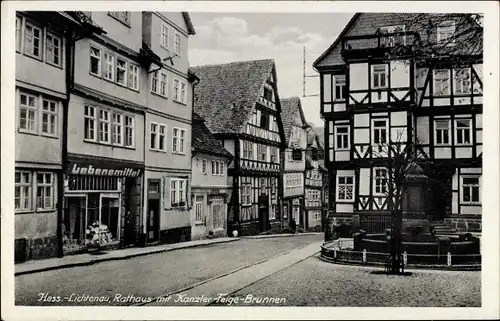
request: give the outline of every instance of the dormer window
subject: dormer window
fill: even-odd
[[[445,21],[441,23],[440,23],[437,28],[437,42],[440,43],[444,43],[447,45],[451,45],[455,43],[454,37],[456,25],[455,27],[455,21]]]
[[[272,101],[272,91],[268,88],[264,88],[264,98],[269,101]]]
[[[404,35],[394,35],[392,36],[388,36],[381,38],[381,46],[388,47],[393,47],[397,44],[401,45],[406,45],[406,36]],[[405,31],[406,27],[405,25],[397,25],[393,26],[387,26],[379,28],[379,32],[382,34],[389,34],[400,33]]]

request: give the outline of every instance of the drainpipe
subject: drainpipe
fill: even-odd
[[[63,102],[61,123],[62,127],[61,138],[61,159],[62,167],[59,172],[58,177],[58,195],[57,218],[57,236],[58,242],[57,253],[57,257],[63,257],[63,243],[62,226],[64,219],[64,171],[67,166],[68,150],[68,108],[69,110],[70,93],[73,87],[73,76],[74,66],[73,61],[74,45],[73,30],[68,30],[65,36],[66,40],[65,49],[65,76],[66,98]]]

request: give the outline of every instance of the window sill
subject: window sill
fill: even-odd
[[[25,209],[21,210],[17,209],[19,210],[15,210],[15,215],[19,214],[23,215],[21,214],[36,214],[36,212],[30,209]]]
[[[456,142],[455,147],[473,147],[473,144],[472,143],[468,143],[462,144],[457,143]]]
[[[178,152],[175,151],[171,153],[177,155],[182,156],[186,156],[186,153],[184,152]]]
[[[160,44],[161,48],[166,49],[164,50],[170,51],[168,44],[166,47],[164,44]]]
[[[111,143],[100,142],[96,140],[86,139],[84,139],[84,142],[91,144],[95,144],[99,145],[106,146],[114,148],[118,148],[131,150],[135,150],[135,146],[131,146],[115,145]]]
[[[150,148],[149,151],[154,152],[163,153],[167,153],[167,150],[154,149]]]
[[[451,144],[440,144],[436,143],[435,142],[434,147],[451,147]]]
[[[59,136],[58,135],[54,135],[43,133],[39,135],[41,135],[41,136],[52,139],[59,139]]]
[[[464,206],[481,206],[483,205],[479,202],[469,202],[461,201],[460,205],[462,206],[466,205]]]
[[[353,203],[354,201],[354,199],[350,200],[341,199],[337,199],[336,202],[339,203]]]
[[[37,60],[41,62],[44,62],[42,58],[43,57],[40,57],[26,53],[24,53],[24,56]]]
[[[90,75],[105,81],[112,84],[116,85],[125,89],[126,89],[140,93],[140,92],[139,88],[134,88],[127,86],[129,85],[124,85],[113,80],[108,79],[103,76],[100,75],[102,74],[96,74],[89,71],[89,73]],[[127,76],[128,78],[128,73]]]
[[[40,208],[36,210],[35,213],[44,213],[53,212],[57,210],[55,208],[49,209],[40,209]]]
[[[159,93],[152,91],[151,92],[152,95],[160,97],[164,99],[168,99],[168,95],[163,95]]]
[[[333,151],[350,151],[350,148],[337,148]]]
[[[187,103],[185,102],[183,102],[176,100],[173,99],[174,102],[180,105],[187,106]]]
[[[194,222],[195,226],[205,226],[205,223],[202,221],[196,221]]]
[[[18,133],[26,134],[36,136],[40,136],[40,135],[37,131],[33,131],[21,129],[18,129]]]
[[[50,62],[46,61],[46,64],[50,65],[61,70],[63,70],[62,64],[60,65]]]

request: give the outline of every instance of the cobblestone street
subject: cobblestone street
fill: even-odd
[[[266,297],[283,298],[287,300],[280,306],[326,306],[349,307],[481,307],[481,272],[414,270],[412,276],[393,276],[370,274],[378,268],[368,267],[358,267],[333,264],[321,261],[315,256],[290,267],[233,294],[233,297],[242,297],[242,302],[250,295],[256,299]],[[255,301],[254,305],[277,305],[259,303]],[[243,303],[234,305],[246,306],[250,304]]]

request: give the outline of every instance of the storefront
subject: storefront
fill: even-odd
[[[133,244],[137,241],[137,233],[140,229],[141,190],[143,169],[143,165],[136,163],[75,159],[70,161],[65,170],[64,185],[64,213],[62,225],[63,245],[64,255],[73,254],[93,249],[114,249]]]

